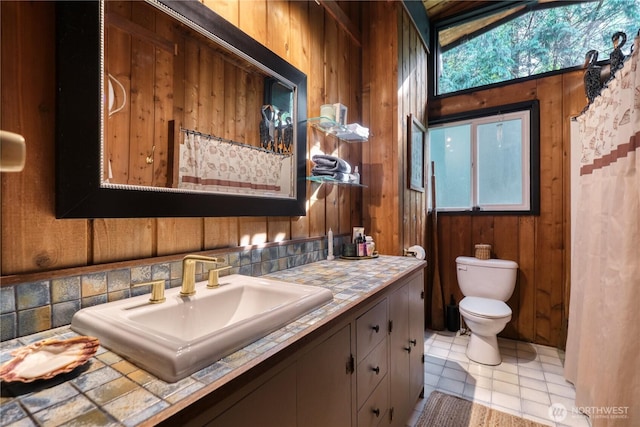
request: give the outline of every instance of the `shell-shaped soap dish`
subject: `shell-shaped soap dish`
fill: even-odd
[[[42,379],[49,379],[63,373],[67,373],[87,362],[98,350],[99,342],[98,338],[87,336],[78,336],[66,340],[46,339],[15,350],[11,354],[13,358],[0,366],[0,380],[7,382],[22,382],[27,383]]]

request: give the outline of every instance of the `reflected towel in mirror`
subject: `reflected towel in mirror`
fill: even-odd
[[[316,165],[312,170],[312,174],[314,171],[331,172],[341,172],[347,174],[351,172],[351,166],[345,161],[335,156],[318,154],[313,156],[312,160]]]

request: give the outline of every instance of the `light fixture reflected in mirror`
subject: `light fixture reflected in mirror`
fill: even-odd
[[[107,95],[108,113],[109,117],[110,117],[120,111],[126,106],[127,100],[127,94],[126,90],[124,86],[116,77],[109,73],[107,73],[108,80],[108,91]]]

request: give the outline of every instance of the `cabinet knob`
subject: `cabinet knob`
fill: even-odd
[[[406,347],[403,349],[409,353],[411,353],[411,347],[409,346],[407,347]]]
[[[417,344],[417,340],[416,339],[412,339],[411,341],[410,339],[410,343],[414,346],[418,345]]]
[[[373,409],[372,411],[375,415],[377,417],[381,416],[380,415],[380,409],[376,408],[377,409]]]
[[[380,370],[379,366],[377,366],[371,369],[373,371],[378,375],[380,371]]]
[[[377,333],[378,333],[380,328],[379,329],[379,325],[376,325],[372,326],[372,329]]]

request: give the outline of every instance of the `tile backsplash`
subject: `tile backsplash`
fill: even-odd
[[[70,324],[73,314],[82,308],[139,295],[150,292],[150,286],[135,286],[142,283],[164,279],[166,289],[180,286],[182,279],[182,260],[178,259],[174,261],[153,263],[153,260],[141,260],[139,265],[125,268],[109,269],[108,264],[102,271],[0,287],[0,342]],[[213,256],[224,259],[225,263],[233,267],[220,274],[240,274],[252,276],[259,276],[303,265],[325,259],[327,255],[327,242],[325,236],[317,239],[291,243],[267,245],[259,248],[230,248],[228,252],[217,251]],[[343,243],[349,241],[349,236],[334,236],[334,247],[338,256]],[[206,280],[207,269],[197,263],[196,272],[196,280]]]

